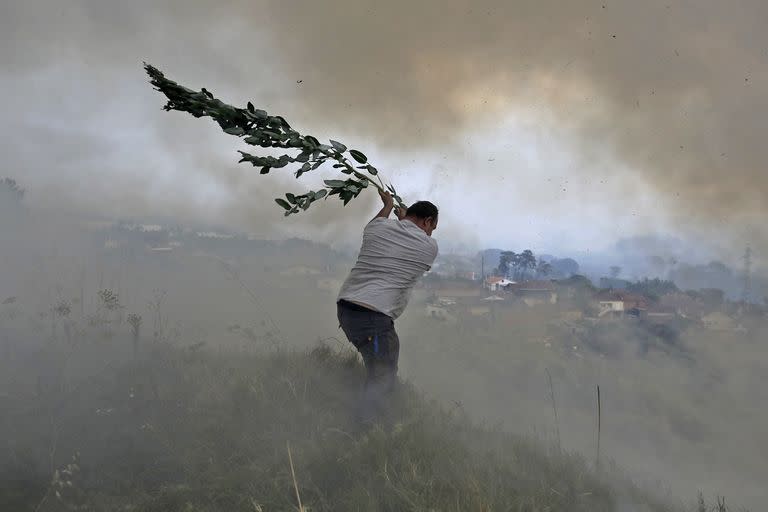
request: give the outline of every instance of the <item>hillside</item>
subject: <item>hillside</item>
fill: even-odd
[[[606,476],[598,477],[578,455],[559,454],[537,442],[472,424],[459,409],[447,410],[424,400],[407,383],[400,386],[397,397],[399,422],[391,428],[356,433],[348,412],[363,373],[351,353],[339,353],[324,345],[309,352],[274,353],[267,355],[206,353],[202,347],[182,349],[159,346],[135,362],[127,352],[117,355],[103,343],[83,350],[68,348],[11,349],[2,366],[2,407],[5,412],[0,432],[7,445],[8,463],[1,468],[0,510],[253,511],[297,510],[297,500],[288,455],[289,442],[298,491],[306,511],[400,510],[649,511],[677,511],[625,481],[608,482]]]

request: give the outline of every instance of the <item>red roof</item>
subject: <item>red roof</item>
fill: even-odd
[[[486,283],[490,284],[494,284],[499,282],[505,279],[505,278],[497,276],[490,276],[486,278]]]

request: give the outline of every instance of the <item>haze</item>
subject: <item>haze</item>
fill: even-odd
[[[119,294],[121,312],[144,316],[142,346],[200,347],[263,354],[339,342],[333,297],[358,248],[362,226],[378,208],[378,198],[368,190],[346,208],[331,200],[286,219],[273,198],[318,184],[332,169],[296,180],[286,171],[263,175],[238,159],[237,149],[249,149],[208,120],[161,110],[166,99],[150,86],[141,64],[148,62],[190,89],[207,88],[223,101],[242,107],[247,101],[287,120],[301,132],[362,149],[408,202],[426,198],[440,206],[440,259],[402,321],[402,376],[428,397],[516,433],[553,441],[548,375],[552,375],[560,411],[558,439],[568,450],[593,455],[594,386],[607,390],[604,449],[629,475],[645,483],[656,479],[678,501],[723,493],[756,511],[765,501],[768,444],[764,394],[767,299],[768,209],[767,130],[768,3],[757,1],[501,1],[294,1],[110,0],[13,0],[0,3],[1,178],[12,178],[23,194],[0,182],[0,302],[0,328],[8,355],[0,395],[10,405],[28,379],[88,376],[96,363],[79,375],[67,358],[78,350],[97,361],[130,359],[128,317],[104,313],[104,290]],[[505,296],[511,311],[482,323],[469,305],[458,315],[464,286],[472,288],[471,301],[484,301],[493,291],[480,278],[499,273],[499,250],[479,255],[488,248],[532,252],[550,262],[572,257],[582,266],[571,272],[524,276],[557,284],[585,274],[599,289],[581,303],[518,310],[518,297]],[[675,309],[672,333],[641,323],[601,323],[599,294],[633,286],[649,292],[646,277],[677,283],[670,295],[702,307],[696,319]],[[33,474],[45,485],[53,455],[34,452],[42,471]],[[48,446],[52,434],[43,426],[28,446]],[[74,337],[95,341],[87,350],[63,348]],[[59,459],[79,442],[62,434]],[[713,289],[723,292],[716,303],[706,302]],[[728,327],[712,328],[712,313]]]

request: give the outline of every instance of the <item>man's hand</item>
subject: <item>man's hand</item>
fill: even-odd
[[[378,190],[381,199],[383,204],[382,208],[377,214],[374,218],[388,218],[392,211],[394,206],[394,199],[388,191]]]
[[[387,191],[382,190],[378,190],[381,199],[384,206],[384,207],[389,208],[391,209],[394,205],[394,199],[391,194]]]
[[[399,221],[404,219],[406,215],[407,207],[395,206],[394,211],[395,214]]]

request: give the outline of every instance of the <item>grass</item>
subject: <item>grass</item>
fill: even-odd
[[[399,384],[394,401],[395,426],[361,431],[354,425],[351,414],[364,373],[354,354],[320,346],[308,352],[275,352],[268,354],[216,353],[158,345],[134,361],[129,341],[123,355],[116,356],[105,346],[85,347],[62,359],[56,346],[14,350],[0,367],[5,374],[0,432],[5,443],[0,476],[0,511],[51,510],[196,511],[526,511],[533,512],[682,511],[625,481],[596,474],[580,455],[563,453],[542,443],[471,422],[459,408],[447,409],[425,399],[409,384]],[[45,373],[58,376],[39,387],[36,372],[43,362],[67,361],[70,374],[47,367]]]

